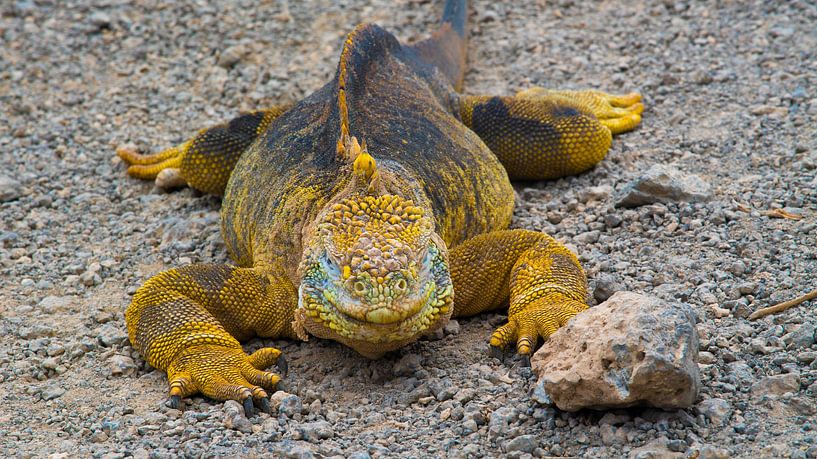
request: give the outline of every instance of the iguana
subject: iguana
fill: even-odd
[[[606,155],[614,134],[633,129],[641,121],[640,95],[615,96],[596,91],[523,90],[514,96],[470,95],[461,94],[467,37],[465,0],[447,0],[440,27],[428,38],[407,46],[376,24],[360,24],[345,38],[334,79],[294,106],[274,107],[242,114],[229,122],[199,131],[191,140],[156,154],[143,155],[131,150],[119,150],[129,175],[146,180],[169,174],[206,193],[222,194],[221,231],[234,265],[194,264],[166,271],[149,279],[135,294],[125,314],[130,341],[151,366],[168,372],[170,405],[179,408],[183,398],[199,392],[214,399],[242,401],[246,412],[269,408],[268,396],[285,372],[285,361],[277,348],[263,348],[247,356],[239,342],[254,337],[307,339],[308,334],[341,342],[368,358],[377,358],[443,326],[452,317],[463,317],[508,306],[508,322],[492,334],[489,345],[497,350],[515,343],[518,354],[529,356],[540,338],[545,338],[586,307],[587,279],[575,255],[546,234],[509,228],[515,199],[510,179],[549,179],[579,173],[592,167]],[[278,362],[279,373],[264,370]]]

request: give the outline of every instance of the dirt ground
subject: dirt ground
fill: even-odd
[[[529,396],[535,378],[509,353],[502,362],[486,356],[486,341],[505,316],[490,314],[452,324],[443,334],[372,362],[333,342],[252,341],[245,347],[279,346],[289,358],[292,411],[237,421],[232,406],[194,396],[183,412],[165,407],[166,377],[147,367],[128,342],[123,313],[136,289],[154,273],[187,263],[228,261],[219,233],[219,199],[186,189],[168,194],[127,176],[113,150],[127,142],[151,152],[183,141],[199,128],[230,118],[239,111],[299,100],[332,78],[344,35],[360,22],[377,22],[408,43],[424,37],[439,20],[442,2],[417,0],[166,2],[11,0],[0,3],[0,308],[0,446],[10,457],[175,457],[179,456],[374,457],[663,457],[817,457],[817,354],[814,301],[759,321],[748,321],[748,312],[817,289],[817,5],[808,1],[472,1],[467,94],[508,94],[532,86],[642,93],[647,107],[639,129],[616,138],[608,157],[591,172],[557,181],[515,184],[518,205],[512,226],[544,231],[575,248],[590,277],[591,291],[630,290],[692,305],[698,315],[703,389],[697,406],[675,412],[647,409],[566,413],[539,404]],[[712,200],[695,204],[676,202],[625,209],[614,207],[619,190],[655,163],[701,177],[712,187]]]

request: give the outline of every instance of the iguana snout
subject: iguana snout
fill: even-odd
[[[376,357],[416,339],[421,334],[444,324],[453,311],[453,287],[444,254],[433,234],[433,222],[422,208],[416,206],[410,201],[394,195],[371,196],[365,195],[345,199],[327,209],[318,225],[315,237],[307,246],[302,264],[303,271],[296,322],[313,335],[337,340],[370,357]]]

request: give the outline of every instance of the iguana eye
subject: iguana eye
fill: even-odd
[[[365,293],[366,289],[366,285],[361,281],[357,281],[353,284],[353,288],[356,294],[361,294]]]

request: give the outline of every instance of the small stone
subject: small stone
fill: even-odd
[[[66,390],[61,387],[57,385],[51,385],[46,388],[41,394],[42,398],[47,401],[55,399],[60,397],[65,394]]]
[[[48,370],[53,370],[57,369],[58,363],[57,359],[50,357],[45,359],[41,362],[41,367]]]
[[[622,289],[615,276],[611,274],[603,273],[596,276],[596,285],[593,294],[595,300],[600,303],[605,301],[611,297],[616,292]]]
[[[111,323],[109,323],[102,326],[98,331],[97,338],[101,345],[105,347],[111,347],[115,345],[124,345],[128,340],[128,336],[126,331]]]
[[[109,364],[112,376],[129,376],[135,373],[137,368],[135,362],[131,357],[117,354],[111,357]]]
[[[693,174],[685,173],[665,165],[655,164],[642,175],[625,186],[617,195],[615,199],[615,207],[636,207],[647,204],[658,203],[685,202],[700,202],[709,200],[712,196],[710,185],[698,176]]]
[[[730,309],[721,308],[716,304],[712,304],[711,308],[713,315],[717,318],[721,318],[728,317],[731,313]]]
[[[72,303],[72,297],[61,297],[49,295],[42,299],[38,305],[39,308],[44,312],[48,314],[53,314],[57,312],[63,312],[67,311]]]
[[[718,398],[712,398],[703,401],[698,404],[697,407],[698,412],[708,418],[713,425],[722,426],[730,418],[732,411],[732,407],[726,400]]]
[[[705,351],[703,351],[699,353],[699,363],[704,364],[712,364],[716,362],[717,361],[715,357],[712,353]]]
[[[328,439],[334,437],[334,431],[330,423],[326,421],[318,421],[314,422],[309,422],[296,426],[295,430],[300,435],[301,439],[311,442],[316,443],[322,440]]]
[[[722,448],[718,448],[710,445],[706,445],[700,449],[698,459],[730,459],[731,455],[728,450]]]
[[[800,375],[797,373],[786,373],[788,374],[775,375],[764,378],[757,382],[752,388],[752,392],[757,395],[782,395],[786,393],[798,392],[800,388]]]
[[[0,202],[6,202],[14,200],[22,196],[22,184],[16,180],[6,175],[0,175]]]
[[[539,380],[534,386],[530,396],[533,401],[542,405],[549,406],[553,404],[551,399],[546,392],[544,386],[544,380]]]
[[[231,68],[243,59],[248,54],[248,50],[246,46],[242,44],[229,47],[222,52],[217,62],[217,66],[224,68]]]
[[[301,400],[297,395],[289,394],[281,399],[278,409],[279,414],[283,414],[290,418],[302,412],[303,408]]]
[[[451,319],[444,327],[444,331],[446,335],[458,335],[460,331],[460,326],[458,322],[458,321]]]
[[[393,364],[393,372],[395,376],[411,376],[418,370],[422,368],[421,364],[422,360],[419,355],[411,353],[412,354],[406,354]]]
[[[532,453],[537,446],[537,442],[534,435],[521,435],[507,442],[505,448],[505,452],[512,452],[517,451],[525,453]]]
[[[810,348],[815,341],[815,325],[811,323],[804,323],[795,331],[783,337],[783,341],[791,348],[803,348],[805,349]]]
[[[109,437],[108,436],[105,432],[101,430],[97,430],[92,433],[90,437],[91,442],[96,443],[101,443],[107,441]]]
[[[169,191],[181,188],[187,185],[186,180],[182,177],[180,169],[176,168],[165,168],[158,173],[154,181],[157,188],[165,191]]]

